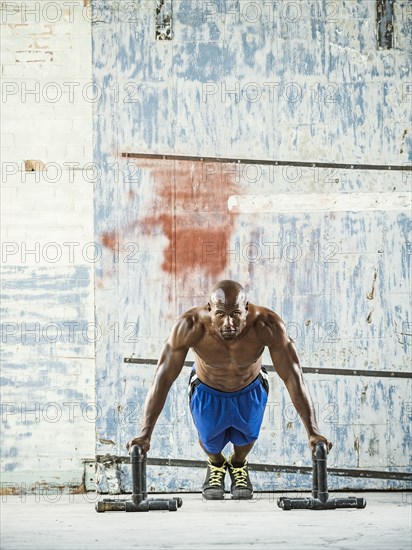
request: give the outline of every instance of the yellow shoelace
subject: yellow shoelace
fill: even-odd
[[[225,464],[221,467],[214,466],[214,465],[209,463],[210,470],[211,472],[209,481],[209,485],[216,485],[220,486],[222,481],[222,477],[226,472],[226,464]]]
[[[235,480],[236,486],[247,487],[247,478],[246,463],[243,467],[237,468],[231,466],[231,472]]]

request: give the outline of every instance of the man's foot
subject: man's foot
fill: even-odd
[[[227,466],[227,461],[225,460],[221,463],[216,465],[211,463],[210,459],[208,459],[208,463],[206,477],[205,481],[202,488],[202,494],[205,499],[210,500],[220,500],[224,498],[225,484],[225,478]]]
[[[233,453],[228,460],[228,468],[232,483],[231,486],[231,499],[253,499],[253,487],[250,480],[248,470],[247,462],[246,458],[243,464],[239,463],[232,463]]]

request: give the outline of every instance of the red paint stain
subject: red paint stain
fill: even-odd
[[[146,208],[151,213],[130,223],[123,228],[122,235],[135,234],[136,230],[145,235],[156,235],[159,227],[168,240],[168,245],[164,251],[161,268],[166,273],[181,275],[189,271],[198,270],[214,278],[226,270],[229,258],[227,253],[233,229],[235,214],[228,212],[227,201],[230,195],[238,194],[239,190],[235,182],[236,175],[230,165],[192,161],[150,160],[135,159],[138,167],[148,172],[149,181],[143,177],[143,185],[154,190],[151,202]],[[115,232],[102,234],[101,239],[104,246],[113,250],[115,245],[119,240]],[[133,199],[129,191],[129,200]]]
[[[118,241],[117,233],[114,231],[110,232],[107,232],[102,234],[100,238],[101,243],[107,248],[113,251],[115,251]]]
[[[192,161],[146,161],[139,162],[140,167],[149,170],[155,186],[156,196],[154,202],[155,214],[143,218],[140,222],[140,226],[145,228],[145,232],[152,231],[155,226],[160,226],[164,235],[168,238],[169,244],[164,253],[162,268],[165,272],[180,274],[194,269],[202,271],[206,274],[215,277],[226,269],[228,261],[226,250],[233,230],[234,215],[228,212],[227,201],[229,196],[238,192],[234,179],[234,173],[226,171],[225,166],[217,163],[207,163]]]

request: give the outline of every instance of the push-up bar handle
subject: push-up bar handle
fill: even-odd
[[[323,503],[327,501],[329,497],[327,486],[327,448],[325,443],[321,442],[316,444],[315,451],[315,455],[313,459],[315,465],[314,467],[316,470],[316,476],[314,476],[314,482],[316,479],[317,485],[317,493],[316,497]]]
[[[137,506],[144,500],[147,498],[146,480],[146,470],[147,458],[142,449],[139,445],[132,445],[130,453],[131,457],[132,477],[132,501]]]

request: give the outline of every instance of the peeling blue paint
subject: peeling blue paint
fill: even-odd
[[[208,43],[192,43],[184,44],[175,55],[174,62],[176,72],[176,76],[189,80],[202,82],[215,81],[220,79],[222,70],[221,66],[222,50],[220,45],[212,42]]]

